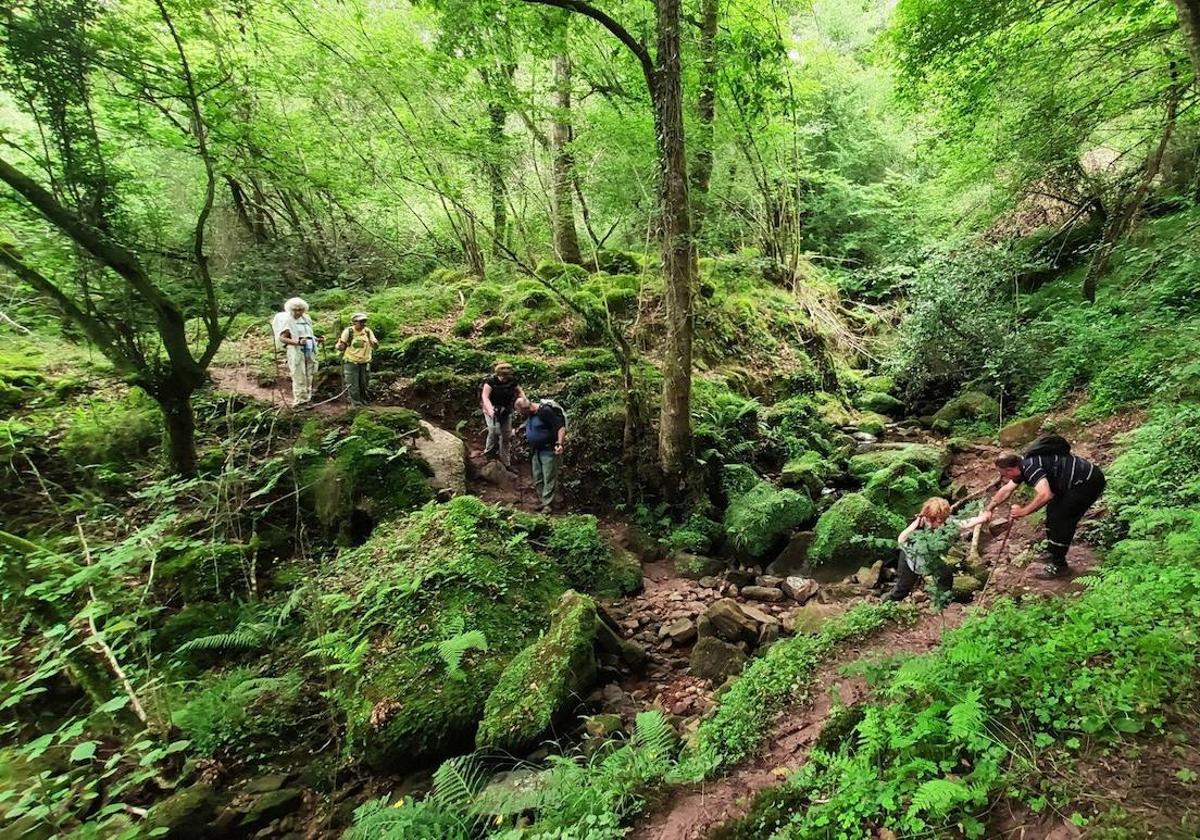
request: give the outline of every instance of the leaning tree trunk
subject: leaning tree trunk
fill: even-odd
[[[572,140],[571,111],[571,60],[565,50],[553,59],[556,98],[556,109],[552,130],[553,178],[553,229],[555,250],[563,263],[581,264],[582,260],[574,217],[573,186],[573,173],[574,161],[570,146]]]
[[[683,493],[692,452],[690,405],[693,325],[692,298],[693,246],[685,146],[680,51],[680,0],[656,0],[657,22],[657,64],[652,90],[660,163],[660,201],[665,302],[667,329],[663,366],[664,377],[659,438],[660,458],[669,497],[679,499]]]
[[[1200,0],[1174,0],[1179,26],[1187,44],[1195,75],[1200,78]]]

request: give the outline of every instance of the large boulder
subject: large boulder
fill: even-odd
[[[748,660],[746,653],[739,647],[716,637],[706,637],[699,640],[693,649],[689,661],[691,672],[695,676],[711,680],[715,684],[720,684],[730,677],[739,674],[744,668]]]
[[[822,515],[815,526],[813,542],[808,551],[810,576],[822,581],[836,580],[863,566],[869,566],[879,560],[886,560],[896,551],[894,540],[906,523],[901,517],[874,503],[860,493],[852,493],[842,497]]]
[[[723,598],[710,606],[703,615],[704,620],[700,622],[701,627],[711,627],[716,636],[730,643],[744,642],[748,644],[755,644],[759,634],[758,623],[735,601],[729,598]]]
[[[477,748],[491,748],[516,753],[533,746],[555,719],[568,710],[573,697],[583,694],[595,679],[597,667],[593,646],[597,619],[595,604],[590,598],[571,590],[562,596],[545,635],[525,648],[507,665],[487,699],[476,737]]]
[[[801,573],[807,566],[808,550],[814,538],[814,533],[810,531],[800,531],[793,535],[788,544],[772,562],[766,568],[766,572],[771,575],[784,578]]]
[[[350,753],[379,768],[401,771],[471,746],[488,697],[512,658],[538,638],[573,579],[608,580],[611,555],[587,523],[556,539],[555,530],[562,522],[491,506],[471,496],[459,496],[442,505],[430,504],[408,518],[378,526],[364,546],[343,552],[327,567],[317,585],[324,595],[339,601],[339,609],[326,614],[334,624],[320,628],[336,655],[346,657],[332,695],[345,718]]]
[[[786,462],[781,471],[780,484],[787,488],[803,488],[811,498],[817,499],[829,478],[836,472],[836,468],[820,453],[813,451],[808,451]]]
[[[743,492],[731,497],[725,513],[724,524],[729,541],[739,555],[754,560],[763,558],[792,532],[812,518],[814,507],[807,495],[788,489],[778,489],[765,481],[759,480]]]
[[[905,405],[899,400],[889,394],[871,391],[864,391],[855,400],[855,406],[861,410],[894,417],[903,415]]]
[[[1016,449],[1033,441],[1038,435],[1047,418],[1047,414],[1041,413],[1029,417],[1012,421],[1001,429],[998,436],[1000,445],[1008,449]]]
[[[726,567],[726,563],[720,559],[681,551],[673,552],[671,559],[674,569],[679,576],[695,580],[719,574]]]
[[[305,424],[292,450],[301,489],[300,498],[322,527],[348,538],[357,513],[373,521],[411,510],[432,498],[431,487],[435,480],[425,462],[404,448],[415,438],[421,440],[422,422],[415,413],[402,409],[386,410],[369,409],[346,416],[313,418]]]
[[[436,490],[456,494],[464,494],[466,490],[467,451],[465,443],[453,433],[422,420],[420,424],[427,436],[416,438],[414,446],[417,453],[427,464],[432,474],[430,484]]]
[[[950,463],[950,452],[946,447],[929,444],[902,443],[904,444],[877,444],[868,451],[854,456],[849,460],[848,471],[855,478],[864,482],[880,470],[888,468],[897,463],[909,463],[921,471],[941,473]]]
[[[178,790],[156,804],[148,811],[143,826],[148,833],[174,840],[201,840],[209,835],[209,824],[219,803],[219,799],[211,784],[199,783]]]
[[[959,421],[975,421],[979,420],[994,422],[999,419],[1000,407],[996,400],[981,391],[966,391],[952,399],[932,416],[932,428],[939,430],[947,430]]]
[[[920,508],[924,500],[940,492],[941,470],[923,470],[915,464],[907,461],[897,461],[890,466],[872,474],[861,492],[872,502],[906,518],[913,516]]]

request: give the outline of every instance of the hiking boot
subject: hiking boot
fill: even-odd
[[[1042,571],[1035,574],[1034,577],[1040,580],[1052,580],[1070,576],[1070,568],[1065,564],[1046,563]]]

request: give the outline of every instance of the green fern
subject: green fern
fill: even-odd
[[[972,688],[961,701],[950,708],[946,714],[951,726],[951,735],[963,741],[979,736],[983,731],[985,714],[981,701],[981,692],[979,688]]]
[[[488,644],[485,634],[480,630],[463,631],[464,623],[460,615],[453,620],[447,623],[447,630],[453,635],[440,641],[425,643],[414,648],[414,652],[436,651],[439,658],[446,668],[447,676],[460,682],[466,679],[466,674],[460,666],[468,650],[488,651]]]
[[[246,652],[260,650],[269,641],[269,637],[256,629],[239,629],[226,633],[214,634],[193,639],[180,646],[176,651],[177,655],[184,655],[202,652],[206,653],[219,652]]]
[[[939,817],[948,813],[956,805],[972,798],[971,790],[962,784],[945,779],[931,779],[922,784],[914,794],[909,815],[924,813]]]

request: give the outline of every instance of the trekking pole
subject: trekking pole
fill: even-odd
[[[1007,556],[1009,540],[1014,522],[1011,515],[1006,524],[1005,532],[997,558],[996,567],[1007,564]],[[992,579],[993,575],[989,574],[980,593],[977,603],[981,606],[985,605],[985,598]]]

